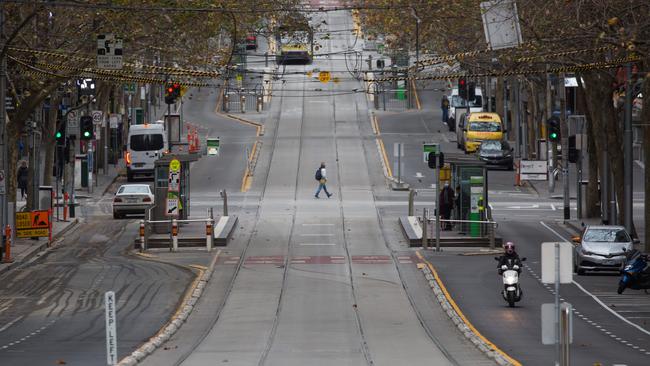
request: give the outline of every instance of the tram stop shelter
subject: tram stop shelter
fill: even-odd
[[[163,156],[159,159],[155,161],[154,176],[154,188],[155,204],[152,209],[149,220],[156,221],[170,220],[173,218],[180,220],[184,220],[188,218],[190,211],[190,164],[200,158],[200,154],[196,153],[170,153]],[[178,194],[178,202],[177,213],[170,213],[167,202],[169,192],[169,179],[170,165],[174,159],[180,161],[180,168]],[[153,225],[153,232],[160,234],[170,232],[170,225],[162,223]]]
[[[440,170],[440,187],[446,182],[454,189],[456,199],[450,222],[446,226],[451,226],[451,230],[440,230],[440,245],[451,247],[489,247],[499,245],[500,239],[495,237],[496,224],[492,222],[492,217],[488,203],[488,177],[486,165],[474,155],[447,153],[445,157],[445,168]],[[416,216],[400,216],[399,221],[403,231],[411,246],[423,246],[424,218]],[[427,236],[429,247],[435,246],[436,241],[435,210],[431,207],[431,215],[428,219]],[[440,194],[440,188],[435,191],[436,196]]]

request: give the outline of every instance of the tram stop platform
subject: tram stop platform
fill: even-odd
[[[486,223],[472,225],[472,223],[455,222],[452,226],[451,230],[440,230],[440,247],[492,247],[501,248],[503,239],[494,235],[494,226]],[[398,220],[401,228],[410,247],[423,247],[423,227],[422,218],[417,216],[401,216]],[[429,247],[436,247],[435,226],[435,220],[430,220],[427,231],[427,242]]]
[[[206,226],[205,222],[180,222],[178,229],[178,247],[207,247]],[[222,216],[216,219],[212,232],[213,238],[212,246],[226,246],[235,230],[238,218],[235,214],[228,216]],[[158,248],[172,248],[172,241],[170,233],[157,233],[152,230],[144,230],[147,232],[145,236],[145,249]],[[141,243],[141,238],[139,237],[134,240],[134,249],[140,249]]]

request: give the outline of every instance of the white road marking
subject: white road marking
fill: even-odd
[[[555,211],[556,210],[556,206],[554,204],[550,204],[552,210]]]
[[[421,172],[416,172],[415,177],[419,179],[424,178],[424,177]]]
[[[10,327],[17,322],[21,320],[24,316],[22,315],[18,317],[6,324],[2,327],[0,328],[0,332],[2,332],[9,328]]]
[[[600,305],[605,309],[615,316],[629,325],[637,329],[643,333],[650,336],[650,331],[649,331],[634,323],[629,320],[617,312],[613,310],[599,299],[599,298],[588,291],[584,287],[574,280],[571,282],[576,285],[579,289],[589,296]],[[542,221],[539,223],[565,242],[570,242],[561,235],[559,233],[548,226]]]

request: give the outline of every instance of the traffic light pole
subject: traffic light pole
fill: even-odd
[[[570,220],[570,203],[569,180],[568,138],[568,127],[566,115],[566,92],[564,74],[560,74],[559,81],[560,113],[560,125],[562,164],[563,191],[564,211],[564,220]]]
[[[628,62],[626,65],[626,84],[625,107],[624,134],[624,201],[623,205],[624,213],[624,225],[628,233],[633,234],[633,206],[633,193],[632,146],[633,142],[632,129],[632,104],[633,94],[632,73],[632,65]],[[650,148],[648,145],[644,148]]]
[[[7,145],[8,141],[7,137],[6,120],[6,103],[5,99],[6,95],[6,76],[7,72],[6,57],[6,53],[0,60],[0,132],[2,135],[1,141],[2,145],[0,150],[1,156],[0,161],[2,165],[0,169],[4,171],[5,187],[5,191],[0,194],[1,205],[0,210],[1,219],[0,224],[2,228],[6,227],[7,223],[9,223],[8,216],[8,189],[7,178],[9,175],[7,149]],[[5,41],[5,25],[4,8],[0,8],[0,40]],[[4,242],[0,244],[4,247]]]

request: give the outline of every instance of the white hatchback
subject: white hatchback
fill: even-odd
[[[113,217],[116,219],[122,218],[127,214],[144,214],[148,208],[152,206],[154,202],[154,196],[149,185],[145,184],[128,184],[120,186],[113,200]]]

